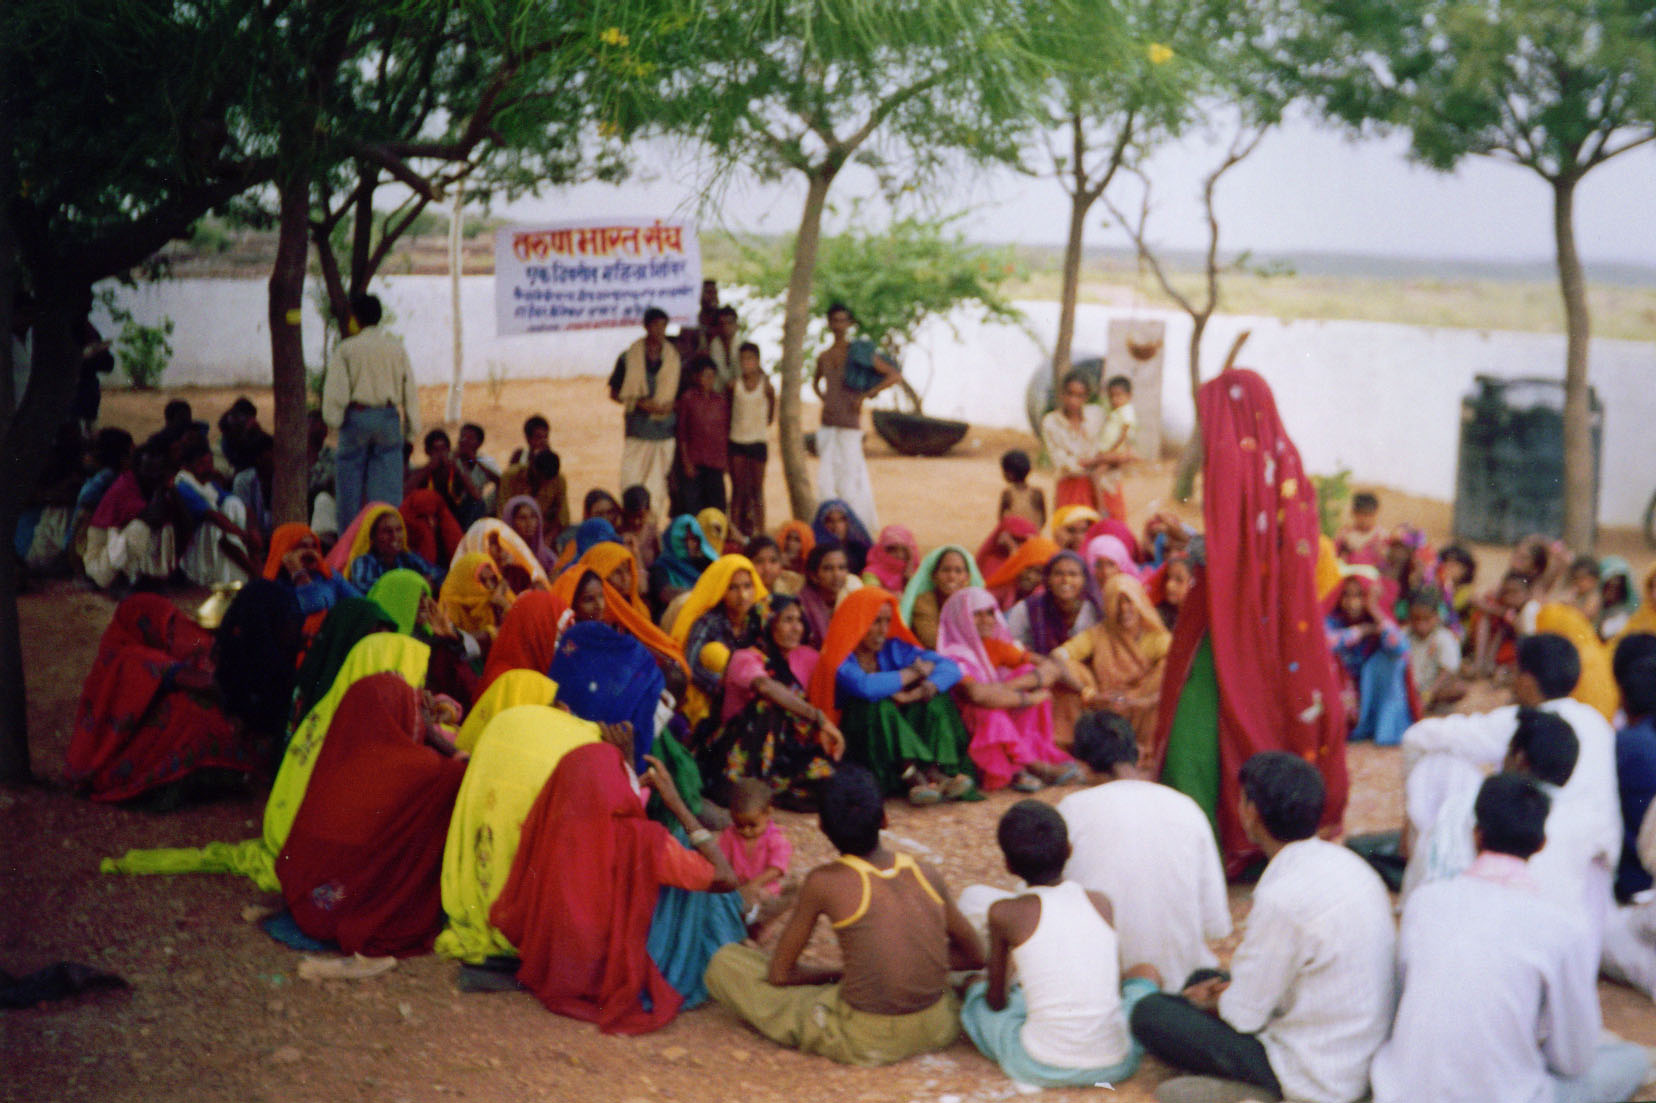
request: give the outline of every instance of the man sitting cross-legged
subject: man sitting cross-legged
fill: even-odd
[[[949,969],[978,969],[984,964],[982,942],[955,906],[940,875],[907,855],[886,850],[880,837],[885,821],[883,794],[872,774],[857,765],[841,765],[823,787],[819,802],[821,829],[842,856],[813,870],[802,883],[797,904],[768,964],[757,948],[727,944],[713,958],[704,977],[711,997],[775,1042],[849,1064],[878,1066],[949,1045],[959,1034],[958,1004],[946,981]],[[801,965],[798,960],[820,915],[830,920],[841,946],[843,969],[828,970]]]
[[[1295,754],[1271,750],[1252,756],[1240,770],[1240,819],[1249,839],[1264,850],[1269,862],[1256,887],[1245,936],[1231,960],[1231,979],[1196,976],[1180,996],[1161,994],[1144,997],[1133,1011],[1130,1028],[1147,1050],[1171,1064],[1206,1076],[1174,1078],[1157,1088],[1161,1103],[1286,1098],[1307,1103],[1351,1103],[1367,1093],[1370,1061],[1386,1035],[1395,1003],[1394,957],[1395,937],[1390,899],[1379,877],[1353,851],[1315,837],[1325,802],[1324,783],[1316,768]]]
[[[1450,1103],[1499,1099],[1516,1103],[1606,1103],[1628,1099],[1648,1072],[1648,1060],[1639,1045],[1600,1038],[1601,1014],[1595,985],[1596,945],[1582,910],[1545,898],[1530,875],[1529,860],[1547,845],[1550,799],[1538,783],[1527,776],[1504,772],[1484,780],[1475,799],[1475,858],[1460,876],[1423,885],[1407,899],[1399,940],[1398,971],[1402,986],[1395,1024],[1372,1064],[1375,1103],[1427,1100]]]

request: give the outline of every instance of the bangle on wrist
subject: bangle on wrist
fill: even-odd
[[[692,847],[698,848],[714,840],[714,834],[704,827],[697,827],[695,830],[689,833],[689,841]]]

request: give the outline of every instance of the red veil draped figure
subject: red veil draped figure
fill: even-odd
[[[1196,798],[1214,819],[1229,872],[1236,873],[1258,853],[1243,833],[1238,814],[1240,767],[1253,754],[1267,750],[1290,750],[1318,767],[1328,787],[1323,827],[1339,828],[1349,793],[1338,672],[1325,635],[1314,575],[1320,541],[1315,492],[1278,414],[1269,385],[1250,369],[1231,369],[1200,387],[1197,404],[1204,447],[1204,502],[1206,561],[1180,613],[1167,662],[1153,756],[1164,781]]]

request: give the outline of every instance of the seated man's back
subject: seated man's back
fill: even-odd
[[[1231,927],[1223,872],[1211,826],[1198,805],[1185,794],[1151,781],[1122,778],[1067,796],[1057,806],[1069,829],[1073,852],[1064,874],[1087,889],[1105,895],[1112,902],[1122,961],[1155,965],[1168,989],[1178,991],[1192,971],[1218,963],[1206,940],[1227,937]]]
[[[1122,963],[1155,965],[1165,990],[1179,992],[1192,972],[1218,964],[1207,940],[1227,937],[1232,929],[1224,877],[1212,825],[1198,805],[1187,795],[1147,779],[1139,770],[1137,739],[1133,727],[1120,715],[1103,711],[1084,714],[1075,725],[1073,753],[1102,783],[1064,798],[1057,807],[1066,824],[1071,851],[1063,876],[1111,900]]]
[[[1599,1012],[1585,920],[1537,893],[1479,876],[1477,864],[1469,874],[1422,886],[1409,900],[1402,923],[1399,952],[1403,991],[1392,1035],[1377,1054],[1370,1074],[1376,1102],[1430,1099],[1447,1103],[1502,1098],[1518,1103],[1537,1103],[1555,1098],[1547,1066],[1578,1075],[1598,1033]]]
[[[841,991],[846,1004],[874,1014],[901,1015],[930,1008],[945,992],[948,967],[948,937],[943,900],[922,868],[909,855],[897,853],[888,869],[880,869],[861,858],[845,855],[811,875],[823,879],[827,913],[842,949],[844,972]]]

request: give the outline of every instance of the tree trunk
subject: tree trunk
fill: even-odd
[[[309,175],[302,169],[292,171],[279,183],[280,211],[276,257],[268,285],[268,305],[271,340],[274,406],[275,470],[272,510],[275,523],[308,522],[308,463],[306,374],[302,341],[301,314],[309,235]]]
[[[1591,437],[1591,418],[1588,400],[1588,360],[1590,325],[1584,275],[1576,247],[1573,225],[1573,196],[1577,179],[1573,174],[1554,178],[1554,226],[1558,274],[1564,303],[1567,345],[1563,420],[1564,482],[1563,541],[1577,554],[1591,553],[1596,539],[1595,468]]]
[[[14,536],[23,501],[36,487],[57,429],[68,417],[80,367],[80,346],[75,337],[75,324],[83,317],[91,296],[90,288],[35,287],[40,312],[33,328],[29,384],[11,419],[0,424],[0,782],[23,782],[30,777],[26,698],[19,612],[20,565],[14,551]],[[10,342],[10,330],[0,336]]]
[[[781,460],[793,516],[808,519],[815,511],[815,495],[807,469],[801,426],[800,388],[804,379],[804,345],[810,316],[812,284],[818,253],[822,215],[833,174],[828,168],[810,174],[807,196],[795,242],[795,255],[786,295],[780,370],[781,380],[779,431]]]
[[[1193,494],[1196,476],[1200,473],[1204,456],[1199,410],[1193,420],[1191,433],[1182,452],[1175,474],[1173,492],[1176,499],[1182,502],[1189,501]],[[1193,326],[1189,346],[1189,375],[1193,405],[1196,401],[1201,384],[1201,345],[1209,315],[1192,314]]]
[[[1062,273],[1062,285],[1057,333],[1053,353],[1053,393],[1056,400],[1063,376],[1070,370],[1073,355],[1072,348],[1084,238],[1084,220],[1094,198],[1078,188],[1071,196],[1071,212]]]

